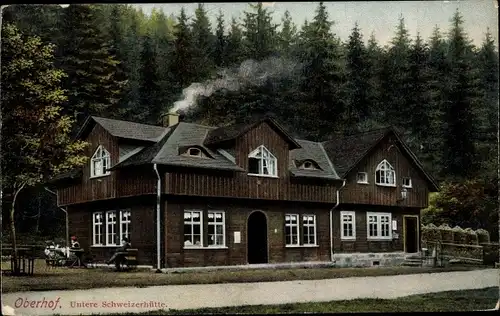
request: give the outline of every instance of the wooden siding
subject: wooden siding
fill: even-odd
[[[288,143],[266,123],[262,123],[235,141],[236,164],[248,171],[248,154],[260,145],[264,145],[278,160],[278,178],[250,176],[245,172],[240,172],[232,174],[196,173],[191,170],[171,172],[167,174],[165,181],[165,193],[171,194],[214,197],[228,197],[273,200],[307,201],[326,202],[336,202],[336,183],[320,181],[301,181],[297,179],[292,180],[289,174],[289,154]]]
[[[396,145],[392,145],[388,138],[379,144],[377,148],[368,156],[363,159],[346,177],[346,185],[340,192],[340,199],[342,204],[347,203],[394,206],[395,205],[403,207],[416,207],[423,208],[427,207],[429,190],[425,181],[406,156],[404,156]],[[384,158],[394,167],[396,174],[396,187],[379,186],[375,184],[375,170],[377,166]],[[407,189],[407,200],[400,200],[402,187],[402,177],[410,177],[412,182],[412,188]],[[357,184],[357,172],[366,172],[368,176],[368,184]]]
[[[120,197],[156,193],[156,176],[151,166],[150,170],[143,167],[138,167],[126,170],[114,171],[108,176],[90,178],[90,159],[99,145],[103,145],[106,150],[111,154],[111,166],[119,162],[119,144],[117,139],[111,135],[97,123],[85,141],[90,143],[85,154],[89,157],[89,161],[83,166],[83,177],[78,181],[63,187],[58,188],[58,205],[61,206],[110,199]]]
[[[333,247],[335,253],[354,253],[387,252],[404,251],[403,220],[404,215],[420,215],[419,209],[411,208],[389,208],[369,206],[355,206],[347,207],[335,210],[333,218]],[[397,239],[387,240],[367,240],[367,212],[374,212],[391,213],[392,220],[397,220],[397,228],[395,232],[399,235]],[[342,210],[355,212],[356,236],[356,240],[341,240],[341,219],[340,215]],[[392,222],[390,224],[392,229]]]
[[[269,263],[312,261],[330,261],[329,216],[330,205],[317,206],[303,205],[299,206],[288,203],[261,203],[254,201],[247,203],[235,200],[231,201],[210,201],[206,199],[199,199],[195,200],[174,198],[165,203],[165,222],[167,223],[165,241],[167,251],[165,255],[168,267],[210,266],[221,265],[236,265],[247,264],[247,223],[249,215],[256,210],[262,211],[267,219],[268,251]],[[199,249],[184,249],[184,218],[183,214],[184,210],[220,210],[225,211],[226,249],[213,249],[208,247]],[[284,217],[286,213],[299,214],[316,214],[317,247],[301,247],[291,248],[285,247],[284,224]],[[234,243],[234,232],[241,232],[241,243]],[[205,213],[204,218],[204,243],[206,243],[206,217]]]
[[[117,210],[117,216],[118,218],[120,209],[129,209],[131,212],[131,221],[130,226],[132,247],[139,250],[138,256],[139,264],[152,265],[156,260],[156,241],[155,206],[153,202],[143,198],[138,198],[134,199],[116,199],[112,201],[104,201],[97,203],[68,207],[69,222],[70,234],[77,236],[82,248],[95,257],[96,261],[102,263],[110,258],[118,246],[92,246],[93,241],[92,237],[93,227],[92,213],[98,211]],[[119,230],[117,226],[116,234],[119,235]],[[105,227],[105,220],[102,226]]]

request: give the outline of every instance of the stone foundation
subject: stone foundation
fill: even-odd
[[[403,252],[393,252],[391,253],[344,253],[334,254],[335,266],[340,268],[349,267],[363,267],[386,266],[396,266],[401,265],[404,261],[407,255]]]

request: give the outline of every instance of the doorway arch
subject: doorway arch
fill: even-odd
[[[249,215],[247,223],[247,258],[249,264],[268,263],[268,255],[267,220],[266,216],[263,212],[259,211],[254,211]]]

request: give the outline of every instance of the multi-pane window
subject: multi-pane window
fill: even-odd
[[[116,215],[116,211],[112,210],[113,211],[106,211],[106,245],[115,245],[116,243],[116,229],[115,229],[117,222]]]
[[[121,239],[126,238],[130,241],[130,232],[131,214],[130,210],[120,210],[120,233]]]
[[[202,211],[184,211],[184,247],[203,247],[203,238],[202,240],[203,232],[203,228]]]
[[[93,213],[93,244],[96,245],[102,245],[103,243],[103,213],[101,212],[97,212]]]
[[[124,236],[131,242],[131,211],[127,209],[123,210],[120,210],[117,216],[117,211],[113,210],[102,212],[103,211],[94,212],[93,215],[92,241],[94,246],[116,246]]]
[[[391,213],[373,213],[367,212],[368,226],[368,239],[392,239],[392,233],[390,228],[391,218]]]
[[[386,161],[388,160],[384,160],[376,167],[375,180],[376,184],[380,185],[389,186],[394,186],[396,185],[395,178],[395,173],[394,168]]]
[[[208,211],[208,246],[225,246],[225,216],[224,212],[220,211]]]
[[[407,188],[412,188],[412,183],[411,178],[407,177],[403,177],[405,178],[402,178],[402,187]]]
[[[303,245],[316,245],[316,216],[314,215],[303,215]]]
[[[341,211],[340,215],[341,217],[341,239],[347,239],[347,240],[356,238],[355,216],[355,212],[351,211]]]
[[[285,235],[286,245],[299,245],[299,227],[298,220],[299,216],[296,214],[286,214],[285,217]]]
[[[249,154],[248,159],[248,173],[254,175],[273,176],[277,176],[277,160],[275,156],[266,148],[262,145],[256,149]]]
[[[90,164],[91,173],[91,177],[96,177],[105,175],[109,175],[110,173],[107,168],[110,168],[111,162],[110,155],[108,151],[101,145],[97,149],[91,158]]]

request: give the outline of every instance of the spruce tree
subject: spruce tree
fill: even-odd
[[[170,71],[171,79],[175,81],[175,86],[177,91],[180,92],[196,80],[197,70],[195,69],[199,66],[194,61],[193,36],[188,24],[188,19],[183,8],[182,8],[174,29],[176,38],[174,42],[174,47],[171,58]]]
[[[196,10],[194,19],[191,25],[193,49],[193,61],[196,66],[195,70],[195,76],[200,80],[208,79],[214,68],[214,54],[213,50],[215,41],[214,36],[211,31],[211,26],[207,16],[206,10],[204,8],[203,4],[199,4]]]
[[[257,12],[244,12],[244,28],[243,32],[245,47],[247,55],[246,57],[257,60],[261,60],[272,55],[276,50],[276,30],[278,25],[273,24],[271,13],[265,8],[263,8],[262,2],[259,2],[255,5],[250,5],[251,8]]]
[[[278,35],[278,51],[280,55],[286,57],[292,54],[292,49],[296,43],[297,37],[297,27],[293,22],[290,14],[288,10],[286,10],[282,19],[282,27]]]
[[[217,17],[217,22],[215,36],[216,38],[214,42],[214,62],[217,67],[226,67],[228,63],[226,53],[227,39],[225,35],[224,24],[224,17],[221,9]]]
[[[235,18],[232,18],[229,32],[227,40],[227,47],[226,51],[227,61],[228,65],[238,65],[242,62],[246,55],[244,46],[243,41],[243,33]]]

